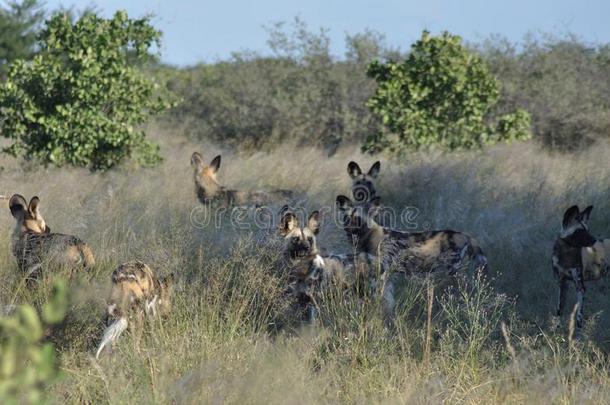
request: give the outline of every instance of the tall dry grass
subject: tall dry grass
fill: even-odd
[[[463,230],[477,237],[491,261],[488,277],[465,284],[460,281],[435,286],[434,303],[429,309],[426,280],[406,280],[399,290],[396,325],[385,328],[378,299],[330,291],[323,299],[318,325],[299,326],[291,304],[283,299],[284,275],[274,264],[280,253],[272,230],[236,230],[225,220],[220,228],[193,226],[192,213],[200,208],[194,193],[189,156],[196,149],[210,160],[222,150],[216,146],[189,142],[177,133],[157,133],[166,160],[159,168],[134,171],[127,167],[100,175],[81,170],[23,167],[16,161],[2,158],[0,194],[39,195],[43,214],[53,231],[79,235],[93,247],[98,263],[94,271],[70,278],[72,308],[64,326],[50,335],[60,351],[64,379],[47,391],[54,402],[167,403],[433,403],[444,402],[491,403],[499,402],[530,403],[606,402],[610,395],[607,352],[610,340],[610,305],[606,280],[588,285],[585,308],[586,324],[583,340],[570,347],[567,341],[567,316],[558,330],[550,326],[557,290],[550,266],[550,251],[564,210],[571,204],[595,204],[590,228],[596,233],[610,235],[610,145],[601,145],[577,155],[550,155],[529,144],[493,147],[481,152],[446,155],[418,154],[397,162],[382,159],[379,191],[386,206],[397,208],[407,206],[417,209],[416,225]],[[234,188],[283,187],[297,190],[306,209],[332,207],[336,194],[349,194],[348,161],[353,159],[368,167],[376,158],[359,154],[356,148],[343,148],[330,158],[318,149],[285,145],[270,153],[243,155],[224,153],[219,179]],[[120,261],[142,259],[161,273],[175,272],[178,276],[174,312],[165,322],[149,324],[141,340],[125,334],[112,355],[95,362],[90,355],[99,338],[111,271]],[[48,274],[34,288],[25,285],[8,248],[14,220],[6,207],[0,221],[0,303],[43,302],[54,274]],[[330,251],[349,252],[345,236],[327,215],[318,242]]]

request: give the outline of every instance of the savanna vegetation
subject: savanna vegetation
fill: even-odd
[[[497,100],[486,108],[480,124],[487,128],[524,130],[522,118],[501,125],[502,118],[523,109],[531,118],[531,140],[485,146],[477,141],[472,149],[428,147],[378,151],[373,157],[363,145],[372,134],[391,135],[384,119],[367,106],[378,87],[366,71],[375,58],[388,65],[406,60],[409,54],[386,46],[380,33],[368,32],[347,36],[347,53],[342,57],[331,55],[325,31],[312,32],[299,20],[292,25],[269,27],[269,54],[237,53],[230,59],[186,68],[164,67],[150,58],[138,61],[130,51],[116,57],[135,74],[153,75],[160,87],[150,98],[170,90],[181,102],[166,113],[134,123],[134,133],[147,134],[146,141],[159,146],[162,158],[153,167],[137,167],[122,154],[108,166],[84,163],[60,167],[42,156],[0,155],[0,195],[40,196],[42,213],[53,231],[77,235],[93,246],[97,265],[87,273],[53,268],[31,285],[24,280],[9,249],[14,221],[5,202],[0,220],[0,302],[3,312],[15,304],[22,307],[0,321],[1,402],[25,400],[76,403],[405,403],[467,402],[472,403],[604,403],[610,395],[608,279],[587,285],[586,320],[581,339],[576,340],[568,315],[558,328],[552,321],[557,289],[550,265],[551,248],[564,210],[571,204],[595,205],[590,225],[593,233],[610,236],[610,165],[609,161],[610,55],[608,45],[588,45],[570,36],[526,38],[519,46],[498,38],[464,47],[485,65],[485,77],[497,83]],[[338,291],[327,292],[316,325],[302,325],[295,320],[293,304],[285,299],[286,274],[275,265],[281,251],[276,228],[260,229],[237,226],[228,214],[220,215],[218,225],[201,226],[202,207],[195,196],[189,158],[195,149],[208,159],[223,152],[222,183],[240,189],[275,187],[296,190],[306,210],[333,207],[336,194],[350,194],[346,163],[354,159],[364,167],[379,159],[382,165],[378,189],[385,205],[399,209],[409,206],[417,228],[455,228],[476,236],[490,259],[488,275],[465,284],[456,280],[436,280],[431,298],[428,279],[406,279],[399,288],[396,325],[385,327],[377,297],[362,298]],[[111,272],[121,261],[141,259],[162,274],[177,274],[174,308],[167,320],[147,324],[142,335],[126,332],[112,353],[95,360],[92,355],[101,335]],[[351,247],[331,214],[326,214],[318,243],[329,251],[348,253]],[[23,58],[44,58],[44,49],[33,45]],[[77,20],[56,20],[61,27],[78,26]],[[17,18],[13,8],[7,8],[2,18]],[[13,139],[2,128],[5,146]],[[51,133],[73,139],[59,130]]]

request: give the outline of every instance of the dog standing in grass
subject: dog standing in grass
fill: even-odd
[[[11,241],[12,254],[16,257],[19,268],[26,273],[28,277],[35,278],[39,273],[43,265],[77,268],[91,268],[95,263],[93,254],[89,246],[79,238],[75,236],[56,233],[52,233],[40,212],[40,200],[37,196],[33,197],[28,204],[23,196],[16,194],[9,199],[9,208],[16,222]]]
[[[191,157],[191,164],[194,168],[194,174],[195,188],[197,197],[202,204],[214,203],[224,207],[243,206],[261,206],[275,204],[284,204],[289,202],[295,195],[292,191],[279,189],[267,191],[241,191],[228,189],[219,183],[216,176],[221,164],[221,155],[216,156],[209,165],[205,165],[201,156],[198,152],[194,152]]]
[[[403,232],[379,225],[374,219],[380,206],[380,197],[375,197],[367,204],[355,206],[347,196],[338,195],[336,202],[342,216],[343,227],[348,237],[349,241],[353,243],[358,252],[363,252],[379,257],[384,268],[395,266],[406,273],[429,272],[440,270],[453,274],[457,272],[470,260],[479,269],[485,269],[488,260],[475,239],[464,233],[451,230],[443,230],[419,232]]]
[[[159,279],[149,266],[139,261],[132,261],[121,265],[112,272],[112,288],[107,309],[107,327],[104,332],[102,339],[96,353],[97,359],[106,346],[111,347],[118,338],[130,325],[134,325],[138,330],[142,328],[145,317],[165,316],[171,311],[171,298],[174,279],[173,274]]]
[[[585,288],[585,281],[598,280],[610,270],[610,239],[597,239],[590,233],[587,225],[593,206],[588,207],[581,212],[576,205],[569,208],[564,214],[560,235],[556,240],[553,248],[552,263],[553,271],[559,283],[559,293],[556,314],[557,318],[561,317],[565,306],[565,298],[570,280],[575,283],[577,299],[576,324],[578,329],[582,329],[583,321],[583,311]]]
[[[393,296],[394,281],[393,283],[393,271],[407,274],[443,272],[450,276],[457,273],[470,262],[479,271],[483,271],[487,265],[487,259],[475,239],[464,233],[451,230],[444,230],[420,232],[405,232],[392,229],[378,224],[375,219],[378,215],[381,199],[377,196],[365,204],[355,205],[347,196],[338,195],[336,201],[337,206],[341,214],[341,221],[348,238],[358,253],[365,253],[377,257],[382,269],[383,284],[387,290],[383,294],[388,296],[387,302],[393,305],[393,300],[388,299]],[[393,314],[393,306],[386,310]]]

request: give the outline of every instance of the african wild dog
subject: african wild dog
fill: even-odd
[[[577,300],[576,321],[578,329],[582,328],[583,320],[583,309],[585,288],[584,281],[598,280],[610,270],[610,239],[597,239],[589,233],[587,222],[594,207],[590,206],[581,212],[577,206],[572,206],[564,214],[560,235],[556,240],[553,248],[552,263],[554,273],[559,283],[559,293],[556,314],[558,318],[562,315],[565,304],[565,298],[569,281],[574,282],[577,294]]]
[[[89,246],[76,236],[52,233],[42,216],[39,209],[40,200],[35,195],[28,204],[23,196],[16,194],[10,198],[9,205],[11,213],[16,220],[16,224],[12,236],[12,253],[16,257],[19,268],[26,273],[28,277],[35,278],[44,264],[49,264],[54,266],[81,267],[86,269],[92,267],[95,263],[93,254]]]
[[[347,168],[348,173],[352,180],[352,193],[354,200],[358,203],[364,203],[368,202],[377,196],[375,184],[380,170],[380,160],[374,163],[366,174],[364,173],[356,162],[350,161]]]
[[[476,240],[466,234],[451,230],[441,230],[421,232],[403,232],[379,225],[374,219],[380,206],[380,197],[373,198],[369,203],[362,206],[355,206],[347,196],[338,195],[336,201],[337,205],[342,214],[343,226],[350,242],[354,243],[357,251],[366,253],[379,257],[381,265],[386,271],[391,268],[409,274],[440,271],[447,271],[451,276],[459,271],[465,264],[466,259],[472,261],[478,270],[483,270],[487,264],[487,260]]]
[[[253,191],[241,191],[228,189],[219,183],[216,176],[221,164],[221,155],[216,156],[209,165],[205,165],[201,155],[197,152],[193,152],[191,159],[191,164],[194,168],[194,177],[196,194],[200,202],[204,204],[213,203],[226,207],[237,206],[260,206],[275,203],[285,203],[292,199],[294,193],[289,190]]]
[[[320,229],[320,214],[316,210],[309,216],[306,227],[300,227],[297,216],[285,205],[281,210],[280,233],[284,238],[284,257],[285,265],[289,270],[289,291],[301,307],[305,309],[309,321],[313,321],[317,310],[317,302],[316,297],[320,291],[325,289],[332,285],[342,288],[353,288],[363,282],[371,281],[375,270],[374,256],[363,253],[357,255],[351,254],[321,254],[318,248],[316,238]]]
[[[119,337],[128,327],[130,323],[135,324],[136,328],[141,328],[145,316],[167,315],[171,308],[171,298],[174,279],[173,274],[160,279],[155,274],[149,266],[139,261],[131,261],[121,265],[112,272],[112,288],[107,309],[107,327],[104,332],[102,340],[96,352],[96,358],[98,358],[103,349],[108,345],[112,346]]]

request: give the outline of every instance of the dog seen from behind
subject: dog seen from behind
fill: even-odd
[[[132,261],[120,265],[112,272],[112,287],[107,309],[107,325],[96,353],[97,359],[106,346],[110,348],[122,333],[131,325],[141,330],[145,318],[153,318],[158,315],[163,316],[167,315],[171,309],[171,302],[174,279],[173,274],[160,279],[147,264],[139,261]]]
[[[221,185],[216,177],[221,164],[221,155],[217,155],[208,165],[205,164],[202,157],[198,152],[194,152],[191,157],[191,164],[194,168],[194,173],[195,189],[197,197],[202,204],[208,204],[212,203],[223,207],[242,206],[259,206],[275,204],[284,204],[289,202],[294,197],[294,193],[290,190],[250,191],[241,191],[229,189]]]
[[[30,278],[36,278],[43,266],[79,268],[91,268],[95,263],[94,257],[91,248],[77,236],[53,233],[40,213],[40,200],[37,196],[33,197],[28,204],[23,196],[16,194],[9,199],[10,211],[16,222],[11,241],[11,248],[20,269]]]

